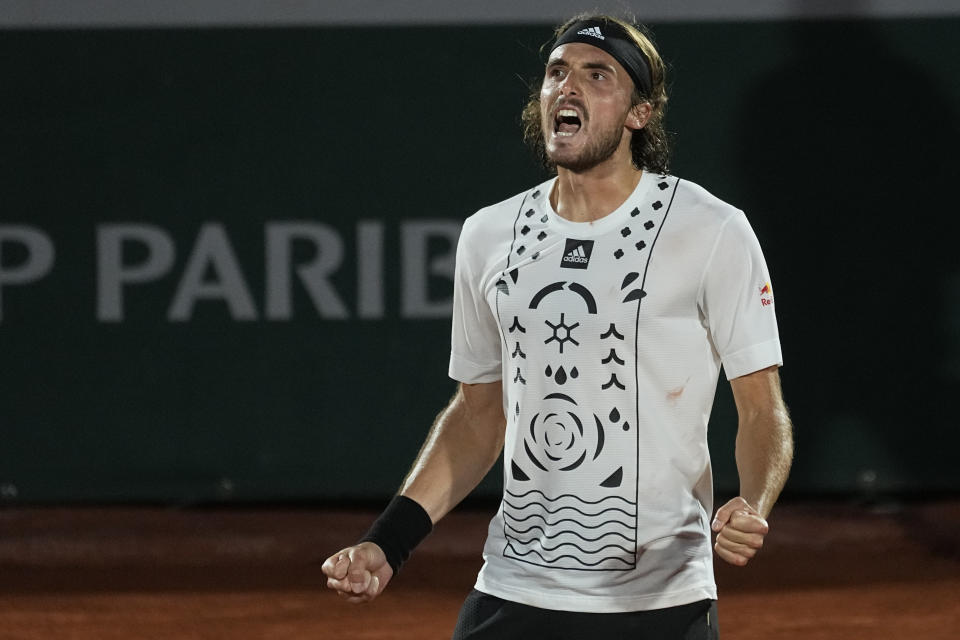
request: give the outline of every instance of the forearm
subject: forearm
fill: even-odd
[[[493,464],[502,449],[505,423],[502,406],[502,385],[498,382],[461,386],[447,407],[440,413],[413,467],[404,482],[400,492],[403,497],[395,497],[359,542],[329,557],[323,564],[323,571],[328,577],[327,585],[352,602],[368,602],[379,595],[419,543],[430,533],[432,526],[472,490]]]
[[[505,420],[503,415],[500,383],[481,385],[464,385],[437,418],[426,441],[402,486],[400,493],[418,502],[427,512],[434,523],[438,521],[475,488],[496,461],[503,447]]]
[[[746,415],[741,415],[736,444],[736,458],[740,481],[740,495],[766,519],[786,482],[792,461],[793,451],[792,425],[786,408],[781,402],[776,405],[780,405]]]

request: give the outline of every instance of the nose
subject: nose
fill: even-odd
[[[568,96],[578,95],[579,89],[574,73],[568,73],[561,82],[558,88],[561,95]]]

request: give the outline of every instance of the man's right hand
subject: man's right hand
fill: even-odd
[[[385,588],[393,575],[393,570],[387,561],[385,554],[379,546],[371,542],[364,542],[357,545],[346,548],[331,556],[322,564],[322,571],[327,577],[327,586],[349,602],[356,603],[373,601]]]

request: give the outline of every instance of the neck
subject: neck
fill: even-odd
[[[629,197],[636,187],[642,175],[642,171],[634,168],[631,162],[617,162],[603,163],[584,172],[574,172],[558,166],[558,177],[550,198],[554,209],[561,217],[574,222],[589,222],[597,220],[613,212]]]

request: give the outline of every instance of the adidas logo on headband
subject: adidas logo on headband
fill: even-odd
[[[649,62],[638,40],[631,35],[627,28],[617,22],[605,22],[601,19],[577,21],[556,38],[553,49],[568,43],[578,42],[599,48],[609,54],[626,69],[634,84],[644,96],[650,96],[653,85]],[[606,32],[601,34],[601,28]]]
[[[588,27],[577,32],[578,35],[587,35],[595,37],[601,40],[605,40],[605,38],[600,31],[599,27]]]

